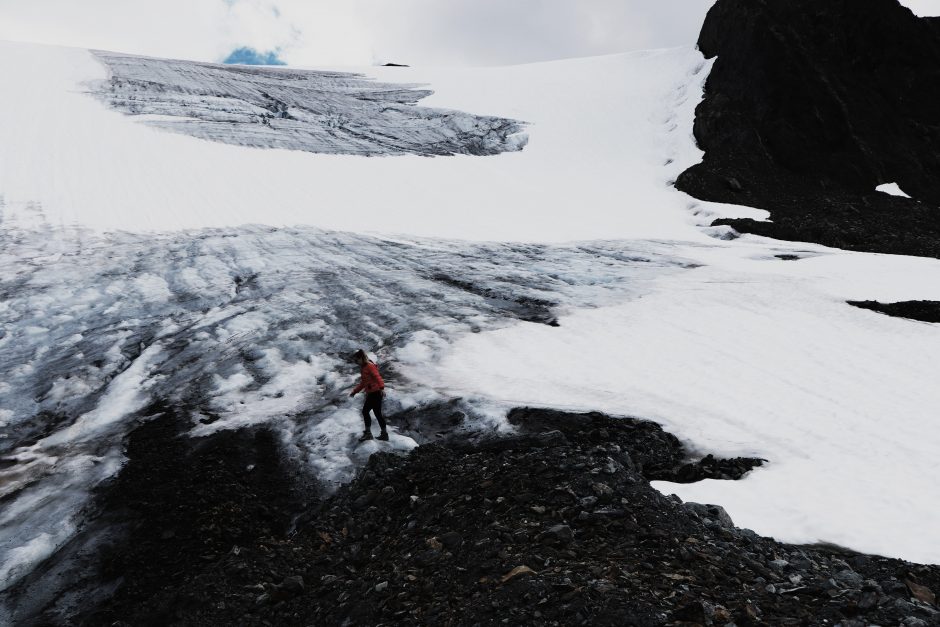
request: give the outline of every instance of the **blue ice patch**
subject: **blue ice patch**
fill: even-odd
[[[250,47],[243,46],[232,51],[221,63],[226,64],[261,65],[287,65],[284,61],[279,58],[277,51],[270,51],[262,52]]]

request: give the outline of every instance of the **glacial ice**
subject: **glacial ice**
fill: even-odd
[[[359,74],[254,66],[222,65],[152,58],[98,51],[94,55],[109,67],[109,80],[93,82],[91,91],[115,109],[146,120],[152,126],[209,140],[250,147],[287,149],[318,153],[374,156],[411,154],[429,156],[462,154],[488,155],[520,150],[526,145],[523,122],[491,116],[478,116],[460,111],[414,106],[433,92],[414,85],[376,82]]]
[[[227,428],[269,423],[282,432],[289,448],[327,484],[346,480],[370,447],[352,450],[351,439],[361,431],[358,403],[346,397],[358,373],[348,358],[354,349],[365,346],[385,365],[390,391],[387,413],[446,397],[394,371],[399,355],[430,358],[457,336],[520,321],[541,326],[566,308],[601,305],[640,295],[649,277],[685,271],[689,263],[641,245],[603,243],[561,246],[392,240],[304,227],[281,229],[260,226],[151,235],[89,233],[78,230],[20,228],[0,221],[0,381],[0,407],[4,412],[0,453],[6,462],[0,470],[0,497],[7,499],[0,522],[0,586],[7,586],[68,539],[79,525],[92,488],[121,467],[123,435],[152,414],[149,405],[157,399],[190,410],[194,437]],[[407,449],[415,443],[393,429],[392,448]]]

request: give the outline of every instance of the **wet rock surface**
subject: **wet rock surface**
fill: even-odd
[[[847,301],[853,306],[878,312],[890,316],[932,323],[940,323],[940,302],[934,301],[907,301],[891,303],[882,303],[875,301]]]
[[[719,0],[707,16],[698,45],[707,58],[718,57],[706,85],[705,98],[697,109],[694,133],[706,157],[679,177],[676,187],[702,200],[742,204],[771,211],[771,223],[742,219],[716,221],[741,231],[787,240],[811,241],[844,249],[940,257],[940,183],[934,174],[940,166],[940,111],[935,104],[940,96],[940,18],[918,18],[895,0]],[[892,196],[874,191],[878,185],[895,182],[914,199]]]
[[[689,462],[679,442],[652,422],[520,408],[510,414],[518,435],[468,442],[455,439],[421,446],[407,456],[375,453],[353,481],[324,499],[305,498],[293,468],[277,460],[277,445],[263,432],[234,431],[204,439],[194,450],[177,438],[167,418],[139,428],[131,437],[129,464],[107,497],[137,513],[130,533],[105,554],[103,574],[114,583],[114,596],[68,619],[48,611],[31,624],[210,625],[544,624],[549,625],[819,625],[940,625],[935,593],[940,589],[940,568],[854,553],[830,546],[792,547],[735,527],[720,506],[684,504],[649,487],[650,477]],[[241,458],[247,455],[255,465],[250,471]]]

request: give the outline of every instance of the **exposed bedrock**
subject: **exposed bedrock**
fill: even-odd
[[[811,241],[848,249],[940,257],[940,77],[940,18],[920,18],[894,0],[718,0],[704,23],[698,45],[707,58],[718,57],[706,84],[705,98],[696,110],[695,138],[705,153],[704,162],[685,171],[676,182],[678,188],[704,200],[742,204],[770,210],[772,222],[721,220],[739,230],[783,239]],[[896,182],[912,199],[875,192],[877,185]]]
[[[101,493],[100,503],[110,520],[123,522],[94,568],[97,596],[75,604],[77,592],[52,596],[44,609],[35,604],[23,624],[156,625],[487,625],[514,624],[559,625],[792,625],[940,624],[934,593],[940,589],[940,569],[825,547],[792,547],[735,527],[721,507],[680,502],[653,489],[648,480],[689,461],[679,441],[654,423],[634,419],[519,408],[509,415],[518,432],[510,436],[453,434],[404,456],[377,452],[351,482],[325,498],[309,492],[268,431],[240,430],[193,440],[180,437],[172,410],[130,435],[127,465],[118,479]],[[461,412],[452,406],[431,408],[426,422],[416,411],[407,417],[411,428],[438,427],[442,415]],[[18,586],[16,593],[26,594],[41,581],[35,578]]]

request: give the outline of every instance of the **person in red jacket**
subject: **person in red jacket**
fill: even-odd
[[[361,371],[361,381],[350,393],[351,398],[364,389],[366,397],[362,410],[365,427],[363,435],[359,438],[360,442],[372,439],[370,411],[374,412],[381,430],[378,439],[386,441],[389,439],[382,411],[382,406],[384,395],[384,382],[375,363],[370,360],[365,352],[360,349],[354,355],[354,360],[359,364]]]

